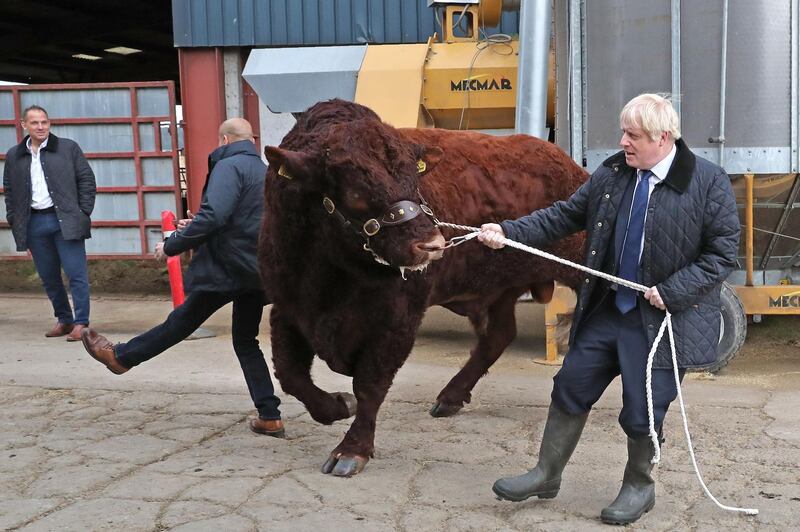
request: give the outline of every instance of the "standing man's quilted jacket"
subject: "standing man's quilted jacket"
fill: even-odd
[[[62,235],[65,240],[79,240],[91,238],[91,225],[90,216],[94,208],[96,193],[96,183],[94,174],[84,154],[76,142],[67,138],[62,138],[50,133],[48,138],[47,145],[41,148],[41,164],[46,177],[47,189],[56,210]],[[28,250],[27,237],[28,222],[31,215],[31,155],[27,147],[28,135],[21,142],[10,149],[6,156],[3,177],[3,185],[5,192],[6,218],[11,227],[17,251]]]
[[[736,265],[740,225],[730,178],[722,168],[694,155],[682,140],[678,140],[676,156],[667,176],[652,192],[648,206],[641,263],[641,285],[657,287],[667,308],[672,313],[679,367],[700,368],[715,362],[720,329],[720,286]],[[508,238],[538,247],[583,229],[587,231],[586,266],[615,274],[618,266],[613,256],[606,256],[613,247],[614,229],[618,210],[628,183],[636,177],[635,169],[626,166],[624,152],[619,152],[605,161],[571,198],[514,221],[504,221],[501,225]],[[587,274],[575,310],[571,339],[594,302],[605,296],[610,289],[607,282]],[[665,314],[640,297],[638,307],[651,347]],[[653,363],[654,368],[672,368],[669,343],[665,333]]]

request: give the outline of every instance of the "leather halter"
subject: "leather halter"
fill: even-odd
[[[420,204],[409,200],[401,200],[391,205],[380,218],[370,218],[361,224],[355,223],[342,214],[336,207],[333,201],[327,196],[323,196],[322,204],[328,214],[334,216],[345,228],[349,228],[368,243],[370,237],[375,236],[382,227],[389,227],[403,224],[415,218],[421,213],[427,215],[437,226],[440,222],[417,190],[420,200]]]

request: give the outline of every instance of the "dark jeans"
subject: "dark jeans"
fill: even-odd
[[[259,417],[266,420],[280,419],[279,400],[275,395],[272,381],[257,338],[265,301],[264,295],[260,290],[234,293],[216,292],[191,292],[183,303],[169,314],[165,322],[134,338],[125,343],[119,343],[114,348],[117,359],[124,367],[133,367],[156,356],[189,336],[216,311],[228,303],[233,302],[232,325],[232,341],[234,350],[238,358],[253,402],[259,413]]]
[[[59,322],[67,324],[76,323],[85,325],[89,323],[89,313],[90,307],[88,273],[84,240],[65,240],[62,235],[58,219],[56,214],[37,214],[31,213],[27,230],[27,244],[33,259],[35,267],[53,307],[55,316]],[[62,279],[62,267],[67,276],[74,306],[74,316]]]
[[[619,423],[628,436],[635,437],[649,434],[649,428],[646,397],[646,366],[649,349],[638,306],[623,316],[614,304],[613,291],[605,298],[580,327],[559,371],[555,376],[552,400],[565,411],[574,415],[588,412],[614,378],[621,374],[622,382],[623,406],[619,416]],[[673,369],[652,369],[652,385],[655,429],[659,434],[670,403],[677,397]],[[680,368],[679,375],[681,382],[686,370]],[[638,304],[649,304],[642,298],[638,298]],[[669,341],[665,334],[663,341]]]

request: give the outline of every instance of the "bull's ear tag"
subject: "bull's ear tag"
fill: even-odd
[[[279,167],[278,172],[277,172],[279,176],[283,177],[288,180],[292,180],[293,178],[286,170],[284,165],[283,164]]]
[[[417,161],[417,167],[418,173],[422,173],[426,171],[427,167],[427,165],[424,160],[421,159]]]

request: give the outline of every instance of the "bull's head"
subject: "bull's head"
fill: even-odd
[[[422,270],[432,261],[442,257],[445,241],[436,224],[435,216],[420,194],[420,178],[441,158],[442,150],[417,145],[406,140],[397,130],[375,120],[357,120],[332,126],[319,144],[305,151],[295,151],[272,147],[265,148],[265,154],[271,166],[282,179],[288,180],[302,191],[318,196],[318,208],[327,212],[325,223],[335,225],[345,238],[355,242],[377,262],[402,270]]]

